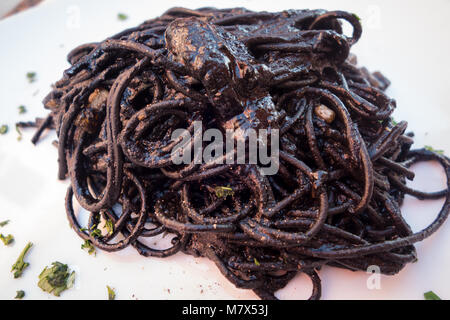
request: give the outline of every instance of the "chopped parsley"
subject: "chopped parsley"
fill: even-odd
[[[128,16],[126,14],[122,13],[118,13],[117,18],[122,21],[124,21],[128,19]]]
[[[90,228],[90,235],[93,237],[101,237],[102,235],[102,234],[101,230],[97,228],[98,225],[97,224],[93,224]],[[83,231],[87,229],[81,229]]]
[[[442,150],[435,150],[433,147],[426,145],[424,148],[429,151],[432,152],[442,155],[444,154],[444,151]]]
[[[425,300],[440,300],[442,299],[438,296],[432,291],[427,291],[429,292],[424,293],[424,296]]]
[[[18,124],[16,124],[15,129],[16,127],[16,131],[18,134],[17,140],[20,141],[22,140],[22,133]]]
[[[0,222],[0,227],[3,227],[8,224],[10,220],[6,220],[2,222]]]
[[[7,246],[13,242],[14,241],[14,237],[10,234],[6,236],[5,236],[2,234],[0,234],[0,240],[5,244],[3,245]]]
[[[357,14],[353,13],[352,15],[359,21],[361,21],[361,19]]]
[[[25,296],[25,292],[22,290],[18,290],[20,291],[16,291],[16,294],[15,299],[21,299]]]
[[[107,219],[105,223],[105,226],[107,230],[109,235],[112,235],[114,232],[114,224],[112,220],[111,219]]]
[[[23,105],[22,105],[18,107],[19,113],[20,114],[25,114],[27,111],[26,107]]]
[[[92,229],[91,236],[96,237],[101,237],[102,235],[101,230],[97,228],[96,227],[93,231]]]
[[[112,287],[106,286],[107,287],[108,295],[108,300],[115,300],[116,295],[114,289],[110,288]]]
[[[47,292],[59,297],[62,292],[72,287],[75,279],[75,272],[73,271],[70,273],[67,265],[59,262],[53,262],[51,267],[47,267],[43,270],[39,276],[39,280],[38,285],[43,291]]]
[[[7,133],[9,129],[8,125],[2,125],[0,128],[0,134],[3,135]]]
[[[220,198],[226,198],[226,197],[234,194],[234,192],[232,188],[228,186],[227,187],[223,186],[218,186],[216,187],[215,188],[215,192],[217,197]]]
[[[254,259],[254,263],[256,266],[260,266],[260,262],[255,258]]]
[[[94,246],[93,246],[91,241],[89,240],[85,240],[85,242],[81,245],[81,249],[87,249],[90,256],[92,254],[96,255],[96,251]]]
[[[37,76],[36,72],[29,72],[26,74],[27,80],[28,78],[29,83],[32,83],[36,81],[36,74]]]
[[[21,253],[19,257],[15,263],[12,267],[11,272],[15,271],[14,272],[14,278],[19,278],[22,274],[25,268],[29,267],[29,263],[25,262],[24,261],[25,256],[33,244],[30,241],[26,246]]]

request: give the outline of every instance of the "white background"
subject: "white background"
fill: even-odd
[[[99,252],[95,258],[80,249],[81,241],[69,227],[65,216],[64,201],[67,183],[57,180],[56,149],[50,144],[54,137],[50,134],[35,148],[29,141],[32,131],[25,132],[23,141],[17,142],[14,122],[46,115],[40,101],[49,92],[51,84],[60,78],[64,69],[68,67],[65,57],[69,50],[78,44],[101,40],[127,27],[134,26],[146,19],[159,15],[172,6],[186,6],[192,8],[214,5],[218,7],[244,6],[256,10],[279,11],[285,9],[317,8],[349,10],[362,18],[364,29],[362,39],[352,50],[359,55],[359,63],[373,70],[381,70],[393,83],[388,92],[399,103],[393,117],[408,121],[416,136],[416,147],[431,145],[449,153],[450,90],[448,82],[450,48],[449,27],[450,0],[416,1],[261,1],[188,1],[48,0],[39,6],[1,21],[0,28],[0,124],[8,123],[11,131],[5,136],[0,136],[0,221],[11,219],[10,224],[0,229],[0,233],[14,235],[17,241],[7,248],[0,242],[0,299],[13,299],[16,290],[25,290],[27,299],[55,299],[37,288],[37,277],[44,267],[54,261],[68,263],[77,273],[75,288],[63,293],[59,299],[107,299],[106,284],[115,287],[118,299],[250,299],[257,298],[252,292],[234,288],[207,259],[197,259],[181,254],[165,259],[140,257],[132,248],[114,254]],[[431,289],[443,298],[450,298],[449,274],[450,264],[450,221],[434,235],[417,246],[419,261],[406,267],[401,273],[393,277],[382,276],[380,290],[368,290],[366,284],[368,276],[364,271],[355,273],[326,267],[321,272],[324,299],[423,299],[423,293]],[[403,208],[404,215],[416,232],[432,222],[443,201],[418,201],[408,197]],[[443,172],[437,165],[426,164],[415,167],[418,176],[412,185],[425,190],[436,190],[444,186]],[[311,285],[306,277],[299,275],[284,289],[276,294],[283,299],[301,299],[309,296]],[[31,264],[20,279],[13,279],[10,268],[28,240],[35,243],[26,260]],[[29,84],[25,76],[28,71],[37,71],[37,82]],[[17,107],[22,104],[27,105],[28,113],[19,116]],[[127,14],[130,19],[120,22],[116,16],[120,12]]]

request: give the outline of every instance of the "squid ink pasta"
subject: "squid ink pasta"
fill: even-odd
[[[44,107],[50,111],[48,118],[18,125],[38,127],[32,142],[37,143],[44,130],[56,129],[60,179],[70,179],[66,200],[67,219],[78,236],[100,250],[111,252],[131,246],[145,257],[168,257],[179,252],[211,259],[223,275],[237,287],[250,289],[263,299],[275,299],[275,292],[283,287],[299,272],[307,275],[313,283],[312,300],[321,297],[320,268],[325,265],[357,271],[376,264],[384,275],[395,275],[408,263],[416,261],[415,243],[429,237],[444,223],[449,213],[450,162],[446,156],[424,149],[412,150],[413,135],[406,132],[407,122],[394,122],[391,116],[397,103],[384,93],[391,82],[379,72],[372,73],[357,65],[356,58],[350,51],[363,32],[358,16],[343,11],[291,10],[276,13],[251,11],[242,8],[226,9],[204,8],[196,10],[172,8],[160,16],[99,42],[81,45],[70,52],[68,59],[71,65],[44,100]],[[176,165],[171,162],[171,152],[178,141],[171,140],[173,131],[180,128],[193,133],[194,121],[202,121],[204,128],[240,129],[244,140],[246,128],[278,129],[280,134],[279,169],[275,175],[263,175],[255,164],[192,163]],[[443,207],[429,227],[414,233],[399,210],[406,194],[422,199],[446,198]],[[420,161],[438,161],[445,170],[448,184],[445,190],[430,193],[409,188],[406,182],[415,178],[410,166]],[[164,233],[174,234],[168,249],[153,248],[145,241]],[[81,226],[73,206],[74,199],[89,213],[88,226]],[[96,231],[101,221],[110,221],[113,227],[108,233]],[[344,20],[353,27],[352,35],[345,35],[341,28]],[[216,192],[221,186],[233,191],[220,194]]]

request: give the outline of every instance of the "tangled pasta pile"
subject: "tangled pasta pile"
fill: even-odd
[[[274,299],[276,290],[284,287],[299,271],[308,275],[314,284],[311,299],[321,298],[321,285],[317,271],[324,265],[353,270],[365,270],[371,265],[378,265],[383,274],[396,274],[408,263],[416,260],[415,243],[429,236],[442,225],[449,213],[449,189],[431,193],[414,190],[405,184],[415,176],[409,167],[419,161],[436,160],[444,167],[449,185],[450,169],[448,157],[426,150],[411,150],[412,134],[405,134],[407,122],[395,123],[390,116],[397,104],[384,93],[390,82],[382,75],[357,66],[349,48],[359,40],[362,30],[357,16],[346,12],[318,10],[292,10],[275,13],[249,11],[241,8],[220,10],[212,8],[193,10],[174,8],[156,18],[97,43],[85,44],[73,50],[68,57],[71,66],[44,101],[45,107],[51,111],[47,119],[40,121],[33,142],[37,142],[44,129],[55,128],[58,136],[59,178],[72,180],[66,198],[67,216],[75,232],[101,250],[116,251],[131,245],[143,256],[166,257],[181,251],[191,255],[208,257],[235,286],[252,290],[263,299]],[[274,175],[262,175],[256,164],[193,163],[174,166],[169,155],[177,142],[170,139],[175,129],[182,128],[192,132],[193,121],[202,121],[204,128],[239,129],[245,141],[247,129],[278,129],[280,134],[279,171]],[[433,224],[414,234],[399,210],[406,193],[421,199],[447,198],[443,207]],[[146,238],[157,237],[166,232],[174,235],[169,249],[156,249],[145,243]],[[73,196],[90,215],[88,227],[82,228],[73,208]],[[94,232],[102,220],[112,222],[111,233]],[[353,33],[350,37],[343,34],[342,19],[353,25]],[[216,192],[223,185],[233,191],[224,195]]]

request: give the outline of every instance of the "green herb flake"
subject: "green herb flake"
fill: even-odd
[[[20,141],[22,140],[22,133],[18,124],[16,124],[15,129],[16,127],[16,131],[18,134],[17,140]]]
[[[112,220],[111,219],[107,219],[105,223],[105,226],[107,230],[109,235],[112,235],[114,232],[114,224]]]
[[[225,197],[230,196],[234,195],[234,192],[232,188],[228,186],[227,187],[223,186],[219,186],[215,187],[215,192],[217,197],[220,198],[227,198]]]
[[[91,241],[89,240],[85,240],[85,242],[81,245],[81,249],[87,249],[90,256],[91,255],[93,254],[96,255],[96,251],[94,246],[93,246]]]
[[[361,19],[358,15],[353,13],[352,15],[359,21],[361,21]]]
[[[96,228],[91,231],[91,236],[95,237],[98,238],[96,237],[101,237],[102,235],[102,233],[100,229]]]
[[[94,224],[90,227],[89,231],[91,236],[97,238],[102,236],[102,233],[100,229],[98,229],[98,224]]]
[[[438,296],[432,291],[427,291],[429,292],[424,293],[424,296],[425,300],[440,300],[442,299]]]
[[[26,74],[27,80],[28,78],[29,83],[32,83],[36,81],[36,74],[37,76],[36,72],[29,72]]]
[[[114,289],[110,288],[112,287],[106,286],[107,288],[108,296],[108,300],[115,300],[116,295]]]
[[[24,261],[25,256],[33,244],[30,241],[26,246],[21,253],[19,257],[15,263],[12,267],[11,272],[15,271],[14,272],[14,278],[19,278],[22,274],[25,268],[29,267],[29,263],[25,262]]]
[[[5,236],[2,234],[0,234],[0,240],[5,244],[3,245],[7,246],[13,242],[14,241],[14,237],[10,234],[6,236]]]
[[[398,123],[392,116],[391,119],[390,119],[393,126],[396,126]]]
[[[6,226],[9,222],[11,220],[6,220],[2,222],[0,222],[0,227],[2,227]]]
[[[15,299],[21,299],[25,296],[25,292],[22,290],[18,290],[20,291],[16,291],[16,294]]]
[[[0,128],[0,134],[3,135],[7,133],[9,129],[8,125],[2,125]]]
[[[256,266],[260,266],[260,262],[255,258],[254,259],[254,263]]]
[[[62,292],[72,287],[75,279],[75,272],[73,271],[70,273],[67,265],[59,262],[53,262],[51,267],[47,267],[43,270],[39,276],[39,280],[38,285],[43,291],[47,292],[59,297]]]
[[[122,13],[118,13],[117,17],[120,21],[124,21],[128,19],[128,16],[126,14]]]
[[[27,111],[26,107],[23,105],[22,105],[18,107],[19,113],[20,114],[25,114]]]
[[[435,150],[433,147],[426,145],[424,148],[429,151],[432,152],[442,155],[444,155],[444,151],[442,150]]]

